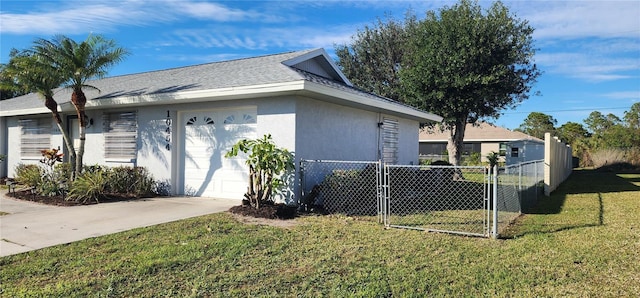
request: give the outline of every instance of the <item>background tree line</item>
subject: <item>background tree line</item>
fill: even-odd
[[[544,139],[544,133],[549,132],[558,137],[564,142],[572,146],[574,156],[580,158],[580,166],[594,166],[598,167],[616,162],[622,162],[640,166],[640,102],[636,102],[625,112],[622,118],[610,113],[605,115],[598,111],[591,112],[587,118],[583,120],[584,125],[576,122],[568,122],[557,127],[557,120],[551,116],[540,112],[531,112],[517,130],[538,138]]]

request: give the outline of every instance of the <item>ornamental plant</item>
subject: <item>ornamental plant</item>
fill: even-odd
[[[286,172],[294,169],[293,154],[286,149],[278,147],[273,141],[271,135],[267,134],[260,139],[251,140],[245,139],[241,140],[233,145],[232,149],[225,154],[226,158],[236,157],[240,152],[248,154],[246,163],[249,167],[249,183],[247,191],[244,196],[251,206],[257,209],[262,205],[266,203],[274,203],[274,197],[279,191],[283,185],[282,175]]]

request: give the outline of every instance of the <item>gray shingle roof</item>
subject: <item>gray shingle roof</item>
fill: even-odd
[[[87,82],[87,84],[98,88],[101,92],[88,88],[84,90],[86,96],[89,101],[95,101],[123,97],[132,97],[149,95],[168,94],[185,91],[195,91],[212,90],[228,88],[305,81],[363,97],[424,113],[424,112],[351,86],[344,76],[328,61],[323,60],[331,60],[321,48],[300,51],[203,64],[149,72],[111,77]],[[0,102],[0,110],[15,112],[11,114],[21,114],[28,109],[44,109],[43,101],[37,94],[33,93]],[[70,90],[60,88],[55,91],[54,97],[60,105],[69,102],[71,97]],[[316,61],[316,66],[310,66],[302,61]],[[309,67],[318,73],[309,72]],[[432,115],[430,119],[438,116]]]
[[[257,57],[203,64],[127,75],[117,76],[91,81],[86,84],[99,88],[100,92],[90,89],[84,89],[86,95],[89,100],[95,100],[125,96],[151,95],[155,94],[170,93],[181,91],[193,91],[274,83],[295,81],[304,79],[303,76],[290,67],[286,66],[281,62],[307,53],[314,50],[301,51]],[[2,111],[37,108],[43,107],[43,101],[37,94],[33,93],[0,102]],[[59,88],[55,92],[54,98],[61,104],[70,101],[71,96],[70,90]]]

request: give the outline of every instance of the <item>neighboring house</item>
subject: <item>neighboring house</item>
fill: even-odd
[[[481,154],[482,162],[487,162],[486,156],[491,152],[498,152],[503,162],[513,160],[506,157],[513,155],[514,159],[520,157],[523,162],[526,155],[526,160],[535,160],[527,157],[538,157],[538,148],[532,144],[542,144],[541,159],[544,158],[544,141],[521,132],[513,131],[484,122],[480,122],[476,124],[466,124],[462,156],[466,157],[476,152]],[[449,131],[442,131],[436,127],[431,129],[427,128],[420,130],[420,150],[419,148],[420,159],[426,159],[435,160],[442,159],[447,160],[446,156],[447,152],[447,143]],[[530,144],[527,146],[519,146],[522,144]],[[523,151],[526,148],[528,152]]]
[[[441,121],[441,117],[354,88],[323,49],[301,51],[105,78],[87,83],[100,89],[102,93],[86,88],[88,122],[84,164],[144,166],[148,168],[156,179],[167,182],[174,194],[240,199],[246,190],[248,172],[243,157],[228,159],[223,156],[238,140],[271,134],[276,143],[294,153],[297,165],[301,159],[368,160],[383,159],[389,163],[409,164],[418,162],[418,137],[420,122]],[[63,140],[42,100],[35,93],[0,102],[0,154],[7,152],[7,160],[3,165],[8,176],[12,177],[16,166],[21,163],[38,163],[41,148],[64,148]],[[68,90],[58,90],[55,94],[72,138],[78,138],[77,121]],[[299,187],[294,182],[285,199],[293,199]]]
[[[507,148],[505,157],[506,161],[506,165],[512,165],[524,162],[538,160],[542,160],[545,158],[544,153],[545,153],[544,148],[545,144],[542,140],[535,138],[532,139],[525,139],[508,142],[505,147]]]

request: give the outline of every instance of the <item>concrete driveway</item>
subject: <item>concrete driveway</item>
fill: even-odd
[[[17,200],[4,195],[5,191],[0,194],[0,211],[10,214],[0,215],[0,256],[6,256],[94,237],[115,233],[140,227],[144,227],[228,210],[231,207],[240,203],[239,201],[222,199],[186,197],[155,198],[132,201],[107,203],[83,206],[63,207],[51,206]]]

